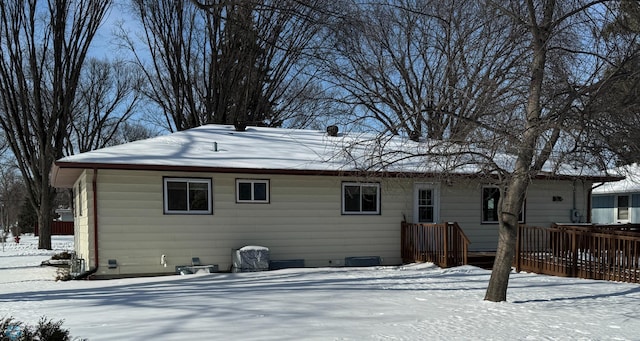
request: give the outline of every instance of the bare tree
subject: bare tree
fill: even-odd
[[[73,117],[70,123],[70,130],[67,137],[66,154],[70,155],[79,152],[84,152],[104,147],[113,143],[117,136],[124,127],[126,122],[130,120],[139,106],[140,96],[139,89],[142,83],[142,78],[137,69],[121,61],[102,61],[95,59],[89,59],[84,67],[79,81],[76,99],[73,109]]]
[[[637,128],[640,124],[640,59],[636,57],[619,63],[611,68],[612,73],[599,82],[592,90],[584,96],[585,108],[585,128],[590,128],[583,138],[584,144],[590,150],[596,151],[600,154],[609,154],[608,160],[616,160],[618,165],[635,163],[640,162],[640,132]]]
[[[132,36],[122,35],[146,76],[148,86],[143,89],[146,96],[158,105],[164,116],[164,123],[169,130],[181,130],[209,123],[229,123],[242,122],[277,126],[297,115],[295,108],[297,95],[308,93],[316,84],[312,73],[305,64],[304,55],[311,53],[318,41],[316,37],[321,27],[323,13],[298,1],[255,1],[247,0],[231,2],[143,1],[135,0],[133,6],[144,30],[142,40],[149,50],[143,53],[137,49],[138,43]],[[151,56],[149,61],[144,57],[146,52]]]
[[[151,127],[144,123],[138,122],[125,122],[117,132],[116,137],[115,135],[110,144],[112,145],[122,144],[139,140],[151,138],[160,135],[160,131],[152,129]]]
[[[512,171],[504,174],[504,183],[499,212],[499,240],[495,262],[485,299],[491,301],[504,301],[515,250],[519,213],[531,178],[542,170],[545,164],[566,160],[566,156],[574,156],[573,161],[578,162],[581,167],[590,162],[589,156],[596,150],[589,150],[583,137],[589,130],[585,121],[577,118],[584,117],[581,98],[607,76],[605,66],[614,65],[621,55],[634,53],[629,46],[617,44],[603,44],[600,31],[612,18],[603,9],[608,1],[586,1],[557,2],[553,0],[539,1],[528,0],[523,4],[510,2],[487,1],[489,6],[499,9],[501,14],[513,19],[515,24],[526,29],[529,43],[527,58],[529,65],[526,77],[529,86],[522,93],[522,119],[511,128],[521,136],[510,145],[516,158]]]
[[[63,156],[63,149],[69,125],[73,116],[73,106],[83,65],[91,42],[110,5],[111,0],[76,1],[72,0],[26,1],[0,1],[0,124],[5,133],[9,145],[17,160],[20,171],[26,182],[28,201],[38,213],[38,223],[40,227],[39,249],[51,249],[51,227],[52,203],[55,192],[50,185],[49,174],[53,161]]]
[[[509,90],[521,80],[516,71],[523,57],[523,46],[516,43],[522,41],[523,29],[513,26],[508,18],[495,16],[495,10],[476,2],[444,2],[432,0],[412,1],[397,1],[379,0],[364,5],[355,3],[344,16],[336,18],[331,27],[335,45],[323,60],[329,74],[327,80],[343,90],[342,102],[354,108],[354,113],[364,121],[375,119],[388,131],[394,134],[402,133],[416,137],[423,135],[433,139],[465,140],[477,130],[479,122],[500,112],[512,111],[515,104]]]
[[[426,167],[435,163],[443,173],[462,168],[476,170],[478,176],[501,188],[498,209],[499,232],[496,258],[485,300],[504,302],[514,255],[519,216],[530,181],[543,172],[554,175],[564,165],[570,163],[576,176],[604,165],[610,152],[596,149],[591,138],[600,123],[587,114],[586,101],[596,101],[598,90],[612,74],[623,72],[625,62],[637,57],[637,47],[624,40],[603,41],[603,29],[616,18],[610,6],[620,2],[603,0],[577,0],[558,2],[552,0],[516,2],[487,0],[458,2],[422,1],[381,1],[354,3],[342,18],[335,18],[334,41],[336,54],[329,56],[327,80],[343,90],[342,101],[354,108],[352,112],[365,122],[377,122],[382,131],[411,135],[425,127],[428,139],[420,152],[406,151],[406,158],[423,158]],[[371,153],[374,169],[384,169],[387,156],[382,153]],[[380,139],[381,151],[385,141]],[[612,133],[619,128],[612,126]]]
[[[628,52],[619,56],[615,63],[605,67],[605,75],[586,95],[584,100],[586,117],[592,123],[588,126],[594,127],[586,139],[591,142],[590,149],[605,151],[610,151],[612,159],[617,158],[620,164],[628,164],[640,161],[640,132],[637,128],[640,124],[640,58],[637,53],[640,48],[640,3],[632,0],[623,0],[609,7],[616,12],[615,20],[605,27],[603,31],[604,37],[607,42],[618,45],[629,46]]]
[[[19,214],[25,198],[25,189],[24,182],[17,168],[14,163],[3,163],[0,167],[0,223],[2,226],[5,236],[9,233],[10,229],[16,226]]]

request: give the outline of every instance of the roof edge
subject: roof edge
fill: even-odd
[[[335,176],[366,176],[389,177],[442,177],[444,173],[426,173],[387,171],[352,170],[310,170],[288,169],[248,168],[218,167],[213,167],[178,165],[155,165],[133,164],[87,163],[56,161],[52,167],[51,174],[51,182],[54,187],[72,187],[73,183],[69,184],[69,180],[65,181],[63,174],[65,169],[76,170],[74,173],[80,173],[77,171],[87,169],[130,170],[153,171],[189,172],[212,173],[233,173],[256,174],[296,175]],[[545,173],[532,177],[536,179],[561,180],[574,180],[578,179],[596,182],[610,182],[622,180],[626,177],[620,176],[609,176],[603,175],[599,176],[577,175],[556,175]],[[445,176],[456,178],[474,178],[491,177],[484,173],[449,173]]]

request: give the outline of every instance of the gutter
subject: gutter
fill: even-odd
[[[175,165],[118,163],[55,161],[54,166],[54,181],[61,182],[58,186],[70,186],[69,183],[64,183],[64,173],[75,170],[79,172],[84,169],[130,170],[153,171],[184,172],[219,173],[269,174],[286,175],[338,176],[360,176],[364,175],[376,177],[409,177],[417,175],[421,177],[439,177],[444,173],[438,172],[416,172],[355,169],[350,170],[328,169],[300,169],[266,168],[219,167],[203,166]],[[578,178],[595,182],[608,182],[621,180],[625,177],[605,176],[579,176],[544,173],[539,173],[532,178],[537,179],[566,180],[574,180]],[[450,175],[461,178],[472,179],[496,175],[481,173],[449,173]],[[71,181],[71,176],[67,180]]]
[[[98,228],[97,195],[97,177],[98,169],[93,167],[92,189],[93,193],[93,208],[94,230],[94,252],[95,264],[94,268],[84,272],[78,275],[73,278],[75,280],[82,279],[86,279],[90,276],[96,273],[99,267],[99,262],[98,239]]]

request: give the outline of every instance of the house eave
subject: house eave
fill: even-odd
[[[299,169],[251,168],[217,167],[178,165],[128,164],[70,162],[58,161],[53,164],[51,175],[51,182],[54,187],[63,188],[71,188],[82,172],[87,169],[126,170],[173,172],[220,173],[261,174],[284,175],[330,176],[377,177],[431,178],[443,176],[439,173],[362,170],[333,170]],[[557,175],[545,173],[537,175],[533,179],[560,180],[574,180],[578,179],[595,182],[610,182],[624,179],[624,177],[616,176]],[[451,173],[446,176],[452,178],[465,178],[469,179],[492,178],[492,176],[482,173]]]

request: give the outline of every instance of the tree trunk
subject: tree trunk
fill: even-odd
[[[52,205],[55,194],[55,190],[52,189],[48,175],[42,175],[44,176],[39,176],[37,180],[40,187],[39,200],[32,200],[40,205],[34,205],[37,215],[39,230],[38,248],[41,249],[52,250],[51,236],[52,214]],[[52,164],[54,160],[50,160],[45,156],[49,154],[46,150],[42,152],[43,157],[41,159],[42,165],[40,165],[41,169],[46,169],[45,167]]]
[[[526,118],[521,140],[517,145],[517,157],[512,175],[507,183],[507,193],[502,193],[499,205],[499,220],[500,224],[498,245],[495,263],[485,297],[485,300],[497,302],[505,301],[509,277],[515,252],[519,215],[531,177],[540,170],[534,168],[534,164],[544,164],[544,162],[533,162],[539,139],[546,129],[541,124],[541,97],[547,57],[547,43],[549,39],[555,5],[555,0],[549,0],[542,5],[542,18],[539,24],[536,19],[536,3],[532,0],[528,0],[529,20],[533,25],[529,28],[532,38],[531,48],[532,54],[528,95],[526,106]]]
[[[51,237],[51,223],[50,214],[46,213],[50,210],[50,206],[43,203],[38,209],[38,217],[39,239],[38,248],[41,249],[52,250]],[[43,212],[46,208],[47,212]]]
[[[498,205],[499,209],[499,222],[498,243],[496,255],[488,287],[485,296],[485,300],[496,302],[506,301],[509,278],[514,259],[517,240],[517,234],[519,223],[519,216],[524,200],[525,193],[529,183],[528,173],[521,170],[520,172],[515,172],[506,190],[501,193],[501,198]],[[524,163],[517,162],[523,167]]]
[[[488,287],[485,296],[485,300],[493,301],[496,302],[505,301],[510,273],[514,258],[517,235],[517,226],[512,226],[502,221],[499,226],[499,241],[495,259]]]

